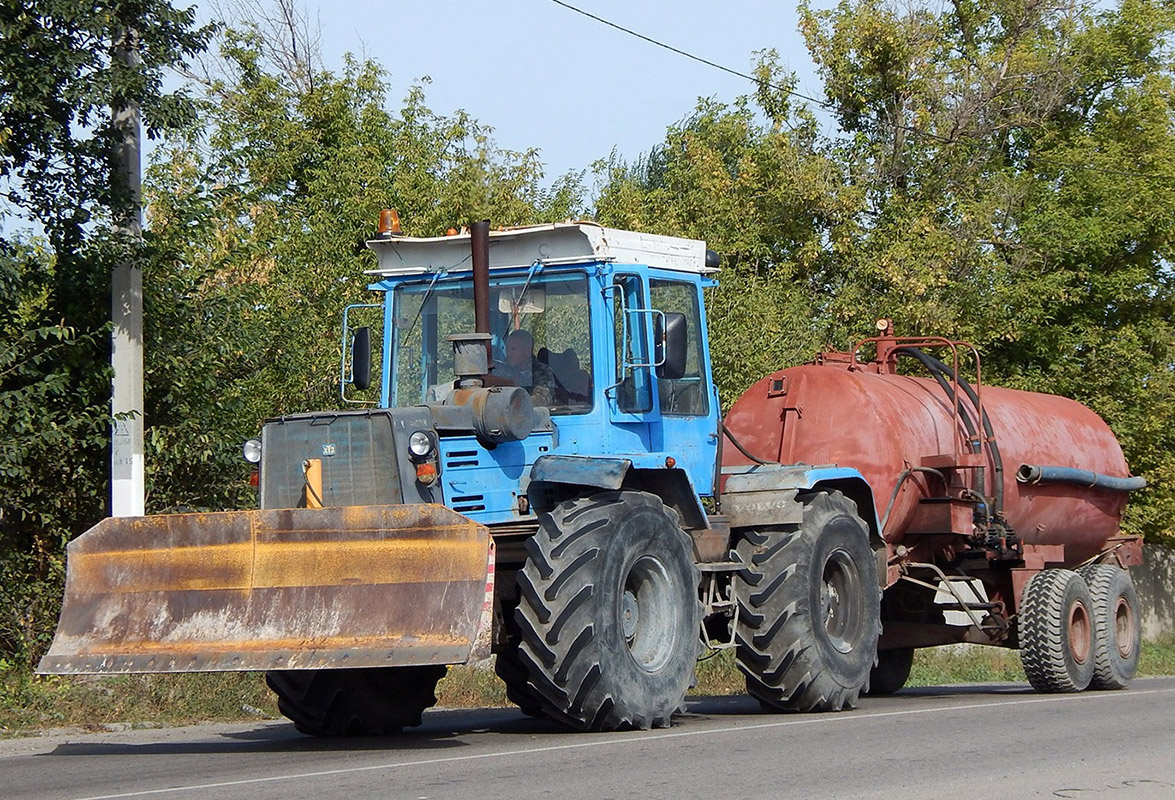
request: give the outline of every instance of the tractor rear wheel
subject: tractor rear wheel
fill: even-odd
[[[806,498],[802,525],[745,530],[735,550],[744,567],[735,577],[735,591],[739,605],[736,622],[737,662],[746,677],[747,689],[766,709],[803,711],[836,711],[854,707],[868,680],[876,656],[880,625],[880,595],[875,560],[864,522],[858,516],[856,506],[838,491],[813,493]]]
[[[1019,615],[1019,637],[1022,664],[1028,680],[1037,691],[1054,693],[1082,691],[1089,686],[1093,676],[1095,662],[1093,601],[1086,583],[1078,573],[1065,569],[1045,569],[1033,576],[1024,588]]]
[[[315,736],[379,736],[399,733],[403,728],[421,725],[423,711],[436,703],[435,688],[448,669],[443,666],[269,671],[266,675],[266,683],[278,696],[279,710],[303,733]]]
[[[540,514],[541,529],[527,542],[528,560],[518,575],[520,599],[515,615],[522,637],[517,653],[528,672],[527,685],[540,699],[543,713],[574,729],[600,731],[630,728],[668,727],[673,714],[683,706],[685,693],[692,681],[700,640],[699,573],[692,560],[690,543],[676,516],[654,495],[629,491],[601,493],[564,502],[548,513]]]

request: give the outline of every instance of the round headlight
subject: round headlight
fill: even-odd
[[[262,451],[262,444],[260,439],[252,438],[243,443],[242,450],[243,457],[248,463],[256,464],[260,462]]]
[[[410,435],[408,446],[409,451],[411,455],[417,458],[425,458],[433,454],[435,447],[434,439],[430,433],[423,431],[416,431]]]

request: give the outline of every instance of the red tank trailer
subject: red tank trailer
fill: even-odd
[[[1137,665],[1139,636],[1136,603],[1126,568],[1141,562],[1140,540],[1119,533],[1127,491],[1146,485],[1141,478],[1131,478],[1122,450],[1108,425],[1091,410],[1068,398],[981,385],[980,356],[969,344],[937,338],[897,339],[886,321],[882,336],[858,344],[848,353],[823,353],[812,363],[775,372],[752,386],[733,406],[723,422],[731,438],[753,459],[784,464],[836,465],[858,469],[873,489],[872,498],[855,497],[863,519],[874,520],[884,544],[883,628],[871,691],[889,693],[905,683],[915,647],[965,641],[1021,648],[1027,674],[1036,687],[1051,691],[1126,685]],[[1118,630],[1104,654],[1095,645],[1098,624]],[[723,466],[747,465],[752,460],[734,447],[724,449]],[[947,624],[944,611],[963,611],[968,624]],[[1051,630],[1045,618],[1059,620],[1059,630]]]

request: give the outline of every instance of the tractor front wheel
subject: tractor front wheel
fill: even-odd
[[[269,671],[266,675],[266,683],[277,694],[279,709],[303,733],[315,736],[376,736],[396,734],[404,728],[421,724],[423,711],[436,703],[435,688],[448,669],[443,666],[368,668]]]
[[[540,514],[541,529],[527,542],[528,560],[518,576],[520,598],[515,617],[522,635],[517,655],[528,671],[527,696],[539,697],[544,714],[574,729],[599,731],[669,726],[672,715],[683,707],[685,694],[692,681],[700,639],[699,573],[693,562],[688,535],[680,528],[676,514],[652,494],[628,492],[607,492],[564,502],[548,513]]]

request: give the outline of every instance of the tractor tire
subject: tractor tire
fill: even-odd
[[[269,671],[266,675],[266,683],[278,695],[278,708],[303,734],[326,737],[377,736],[397,734],[404,728],[421,724],[422,712],[436,703],[435,688],[448,669],[443,666]]]
[[[1094,673],[1095,657],[1094,605],[1089,589],[1081,575],[1066,569],[1045,569],[1033,576],[1024,588],[1019,615],[1019,636],[1021,661],[1030,684],[1039,692],[1057,693],[1082,691],[1090,685]]]
[[[700,644],[699,572],[692,561],[690,539],[679,526],[677,516],[654,495],[628,491],[602,493],[565,502],[540,516],[541,529],[527,542],[528,560],[518,575],[520,601],[515,616],[522,635],[517,653],[528,674],[528,687],[540,698],[543,713],[573,729],[599,731],[670,726],[672,715],[683,707],[685,693],[691,684]]]
[[[914,655],[914,648],[897,648],[878,652],[877,663],[871,668],[868,686],[864,693],[868,696],[885,696],[894,694],[905,686],[911,672]]]
[[[494,669],[496,674],[504,683],[508,700],[515,705],[525,714],[533,718],[542,718],[546,716],[542,707],[542,698],[529,683],[529,673],[518,652],[517,646],[511,646],[498,653],[495,657]]]
[[[735,576],[735,591],[739,606],[736,622],[737,662],[746,677],[747,689],[766,709],[794,711],[836,711],[854,707],[868,680],[875,661],[880,630],[880,596],[874,555],[868,540],[868,532],[853,503],[839,492],[817,492],[806,498],[802,525],[745,531],[736,547],[737,558],[746,566]]]
[[[1137,673],[1141,639],[1141,622],[1138,612],[1138,601],[1129,572],[1113,564],[1096,564],[1084,567],[1078,571],[1088,586],[1093,603],[1095,666],[1090,688],[1106,690],[1125,689]]]

